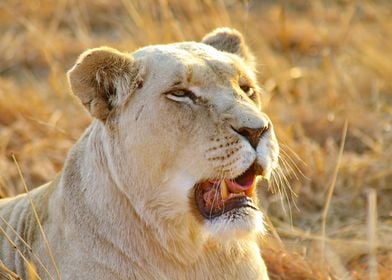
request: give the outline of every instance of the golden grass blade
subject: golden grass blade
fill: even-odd
[[[38,263],[44,270],[50,278],[51,279],[53,279],[49,272],[40,259],[33,251],[31,247],[19,234],[1,215],[0,218],[4,223],[5,223],[7,227],[11,229],[11,230],[17,237],[28,249],[37,261]]]
[[[326,221],[332,197],[335,187],[338,173],[342,158],[347,133],[348,125],[348,121],[346,120],[344,124],[341,141],[339,150],[338,157],[333,174],[331,183],[328,189],[327,197],[325,203],[324,208],[322,214],[321,235],[322,235],[321,248],[322,256],[325,257],[325,248],[326,226]]]
[[[368,208],[367,227],[367,236],[369,248],[369,258],[368,262],[369,270],[369,280],[375,280],[379,279],[377,260],[376,256],[377,244],[377,193],[375,189],[369,189],[367,193]]]
[[[34,215],[39,227],[40,231],[45,243],[46,248],[47,246],[48,253],[52,263],[57,275],[57,279],[61,279],[60,273],[57,266],[51,249],[45,233],[44,232],[35,207],[31,197],[25,181],[23,176],[19,165],[14,155],[12,155],[12,158],[17,168],[18,173],[21,179],[28,198],[33,211]]]
[[[36,275],[37,275],[36,272],[35,266],[31,263],[27,263],[26,265],[26,269],[28,277],[29,280],[36,280],[38,279]]]
[[[338,279],[352,280],[352,278],[347,270],[338,254],[328,245],[326,246],[325,247],[325,254],[328,265]]]
[[[277,230],[274,226],[272,222],[268,216],[269,215],[264,215],[264,218],[265,222],[270,230],[275,239],[276,239],[281,247],[284,248],[284,244],[282,240],[279,235],[278,231]]]
[[[0,260],[0,279],[9,280],[22,280],[19,276],[2,264]]]
[[[0,225],[0,231],[4,236],[7,240],[18,253],[22,258],[24,261],[27,266],[30,262],[23,254],[17,246],[12,240],[3,228]],[[35,270],[31,272],[34,274],[35,274],[36,279],[41,279],[38,274],[37,274]]]

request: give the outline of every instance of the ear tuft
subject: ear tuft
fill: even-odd
[[[134,66],[132,57],[109,47],[103,47],[88,50],[81,54],[73,68],[68,71],[67,75],[72,92],[78,97],[93,117],[105,121],[113,108],[119,104],[123,97],[128,94],[131,89],[132,81],[136,78],[137,71]]]
[[[252,64],[254,59],[254,58],[245,42],[245,41],[241,33],[235,29],[226,27],[221,27],[223,28],[218,28],[209,33],[202,39],[202,43],[207,44],[219,50],[239,55],[241,57],[247,62]]]

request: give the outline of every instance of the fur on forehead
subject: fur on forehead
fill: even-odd
[[[68,79],[72,92],[77,96],[93,117],[105,122],[112,111],[136,88],[140,87],[144,83],[140,74],[138,76],[139,68],[134,58],[137,58],[139,54],[147,52],[149,48],[156,49],[161,49],[165,53],[170,55],[170,50],[173,46],[173,55],[177,56],[181,54],[181,49],[185,50],[181,59],[182,61],[186,58],[186,53],[195,54],[199,51],[203,52],[219,61],[226,62],[230,61],[226,55],[219,55],[219,52],[236,55],[244,60],[247,67],[244,67],[245,74],[252,77],[252,71],[247,70],[254,70],[254,58],[244,40],[243,36],[237,30],[225,27],[216,29],[205,36],[198,47],[185,43],[180,43],[163,46],[154,46],[143,48],[137,51],[132,55],[119,52],[118,50],[107,47],[102,47],[88,50],[81,54],[75,65],[68,73]],[[208,48],[202,48],[201,45],[208,45],[219,51],[215,53],[209,52]]]
[[[210,45],[196,42],[181,42],[162,45],[153,45],[144,47],[132,53],[136,61],[143,61],[143,65],[150,71],[162,72],[162,64],[167,68],[171,68],[169,72],[165,71],[165,76],[172,74],[182,80],[190,81],[192,76],[198,73],[196,69],[200,67],[204,68],[208,63],[208,68],[216,72],[226,73],[229,76],[239,76],[247,81],[252,81],[252,84],[257,84],[256,79],[256,74],[254,68],[243,57],[231,52],[222,51]],[[203,77],[202,81],[207,82],[206,77]],[[208,72],[204,69],[204,76]],[[197,77],[194,81],[198,81]]]

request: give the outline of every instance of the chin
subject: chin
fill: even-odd
[[[207,220],[205,226],[206,230],[211,237],[216,240],[223,242],[223,243],[235,241],[242,240],[254,237],[254,235],[262,235],[265,233],[265,229],[263,215],[261,211],[250,208],[239,208],[227,212],[221,215],[210,220]]]

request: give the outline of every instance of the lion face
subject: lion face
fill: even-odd
[[[149,224],[164,226],[174,222],[180,227],[191,227],[198,232],[217,238],[236,237],[263,230],[262,215],[258,208],[255,194],[256,176],[268,177],[277,164],[278,146],[271,121],[262,111],[259,96],[260,92],[252,66],[251,58],[240,34],[230,29],[219,29],[205,37],[201,43],[189,42],[145,47],[131,54],[126,54],[107,48],[88,50],[69,73],[69,79],[73,92],[79,97],[106,132],[108,161],[114,182],[130,200],[140,216]]]

